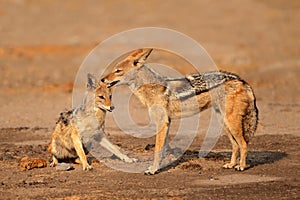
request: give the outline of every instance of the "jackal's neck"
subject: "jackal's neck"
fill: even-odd
[[[131,80],[128,85],[133,92],[140,88],[141,86],[149,84],[156,84],[164,86],[166,86],[166,83],[162,76],[146,66],[147,65],[144,65],[139,68],[132,74],[133,78]]]
[[[102,125],[104,122],[106,114],[106,111],[102,109],[97,109],[95,113],[97,119],[100,125]]]
[[[81,113],[79,114],[82,118],[82,116],[95,116],[95,118],[93,119],[97,120],[99,126],[100,126],[101,128],[104,123],[105,118],[106,114],[106,111],[102,109],[98,108],[95,107],[95,104],[93,95],[92,94],[90,99],[89,97],[91,96],[86,96],[86,98],[84,102],[79,108],[75,110],[75,114]]]

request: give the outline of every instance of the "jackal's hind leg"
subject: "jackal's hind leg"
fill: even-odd
[[[226,124],[229,128],[226,130],[225,130],[227,134],[232,145],[232,151],[231,162],[222,166],[225,168],[231,168],[235,167],[236,170],[241,171],[242,171],[250,166],[246,165],[247,150],[248,146],[247,143],[244,138],[243,133],[242,127],[240,122],[231,120],[231,121],[228,120]],[[236,164],[238,153],[240,150],[240,162],[238,165]]]
[[[236,170],[241,171],[245,170],[245,169],[249,168],[249,165],[246,164],[247,151],[248,145],[243,136],[241,137],[240,137],[236,139],[240,149],[240,161],[239,165],[236,165],[235,168]]]
[[[223,125],[223,129],[226,134],[228,137],[231,143],[232,147],[232,151],[231,160],[230,162],[223,165],[223,168],[227,169],[231,169],[235,167],[236,165],[237,157],[239,152],[239,148],[238,144],[235,139],[231,132],[230,131],[227,124],[226,125],[227,120],[224,119],[224,115],[221,113],[221,109],[217,106],[215,106],[213,107],[218,118],[219,123]]]
[[[229,130],[226,126],[225,124],[224,126],[224,130],[228,137],[231,143],[232,147],[232,151],[231,160],[230,162],[225,164],[224,166],[223,164],[223,168],[230,169],[236,166],[236,163],[239,150],[239,147],[236,141],[232,135]]]
[[[79,157],[75,159],[75,163],[78,164],[82,164],[82,163]]]

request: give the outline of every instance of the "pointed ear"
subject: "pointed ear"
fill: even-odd
[[[137,50],[133,53],[131,54],[131,58],[134,59],[133,65],[136,66],[142,66],[145,62],[148,57],[151,53],[153,49],[152,48],[150,49],[141,49]]]
[[[97,80],[95,76],[89,73],[87,75],[87,89],[90,90],[95,90],[98,84]]]

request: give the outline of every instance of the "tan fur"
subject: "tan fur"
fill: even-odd
[[[139,49],[134,52],[115,66],[111,73],[101,80],[112,85],[128,85],[141,102],[148,107],[149,112],[155,121],[158,128],[156,139],[154,161],[153,165],[144,173],[149,174],[155,174],[159,169],[163,151],[166,144],[171,119],[190,116],[210,107],[213,107],[220,117],[220,121],[224,121],[224,129],[229,138],[233,149],[231,162],[224,165],[224,168],[231,168],[235,167],[238,170],[243,170],[249,166],[246,163],[247,149],[247,145],[250,138],[254,133],[257,125],[258,113],[255,103],[255,98],[251,87],[244,81],[240,79],[237,75],[226,72],[219,71],[190,75],[182,78],[174,79],[163,77],[145,66],[144,62],[151,53],[152,49]],[[240,162],[237,166],[236,159],[240,150]],[[157,109],[157,105],[165,110]]]
[[[90,128],[92,132],[100,129],[101,139],[100,144],[121,159],[127,162],[132,162],[136,160],[130,159],[119,151],[119,148],[110,143],[103,135],[106,111],[112,111],[113,108],[111,100],[111,91],[104,82],[96,82],[95,78],[89,75],[88,80],[88,86],[84,104],[81,107],[71,111],[62,112],[51,138],[51,142],[48,149],[53,156],[50,166],[53,167],[61,160],[72,159],[77,159],[76,161],[82,164],[84,170],[88,170],[92,168],[88,163],[86,157],[86,152],[82,140],[82,134]]]

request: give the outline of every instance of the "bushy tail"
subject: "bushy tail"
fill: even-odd
[[[247,84],[245,84],[245,85],[247,89],[247,93],[249,97],[250,102],[245,116],[243,118],[243,130],[245,141],[248,143],[250,139],[254,134],[257,128],[258,120],[258,110],[256,106],[256,99],[253,92],[252,88]]]

